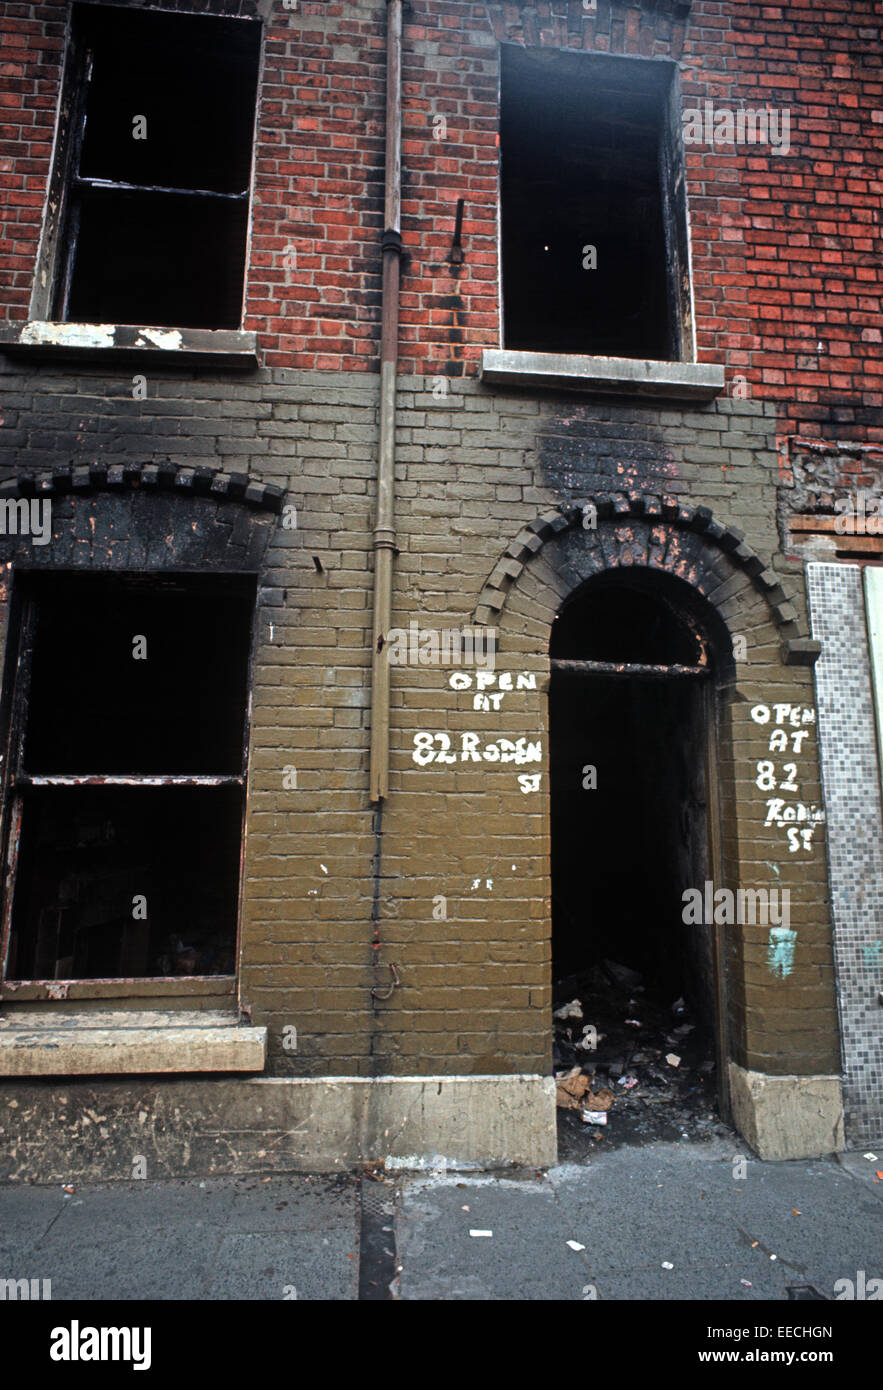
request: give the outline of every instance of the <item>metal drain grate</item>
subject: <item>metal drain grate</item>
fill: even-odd
[[[394,1212],[394,1189],[374,1180],[363,1178],[361,1188],[361,1205],[362,1213],[391,1220]]]
[[[361,1212],[359,1278],[359,1301],[387,1301],[393,1298],[392,1285],[396,1275],[396,1259],[394,1225],[395,1189],[393,1185],[366,1177],[361,1178]]]

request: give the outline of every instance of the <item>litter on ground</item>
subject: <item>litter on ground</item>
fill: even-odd
[[[605,959],[578,973],[556,980],[554,998],[554,1061],[559,1115],[559,1152],[562,1159],[579,1158],[599,1147],[658,1139],[679,1141],[716,1138],[726,1132],[717,1114],[717,1086],[713,1039],[703,1018],[693,1014],[685,996],[672,1000],[672,994],[627,964]],[[609,1114],[608,1123],[587,1118],[602,1112]],[[597,1100],[607,1090],[611,1100]]]
[[[553,1017],[558,1020],[566,1020],[572,1018],[580,1020],[584,1017],[579,999],[575,999],[565,1004],[554,1012]]]
[[[589,1077],[583,1074],[578,1066],[557,1079],[556,1102],[557,1106],[566,1109],[582,1109],[581,1100],[590,1085]]]

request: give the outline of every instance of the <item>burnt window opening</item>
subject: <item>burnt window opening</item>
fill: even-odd
[[[61,218],[52,317],[60,320],[198,328],[238,328],[241,320],[247,243],[253,134],[260,48],[260,25],[250,21],[80,4],[74,6],[65,96],[64,176],[57,179]],[[47,254],[54,239],[50,228]]]
[[[659,360],[686,360],[693,357],[682,146],[677,81],[673,63],[551,51],[532,51],[505,44],[502,51],[501,120],[501,214],[503,345],[506,349]]]
[[[20,652],[12,705],[4,935],[7,940],[5,979],[24,981],[231,975],[234,971],[245,784],[249,669],[256,582],[251,577],[103,577],[55,573],[25,576],[19,590]]]

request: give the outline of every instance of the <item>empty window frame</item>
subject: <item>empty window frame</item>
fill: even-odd
[[[11,713],[7,784],[6,863],[2,942],[6,981],[103,980],[234,974],[246,766],[246,728],[255,583],[250,577],[99,577],[49,572],[20,579],[17,595],[18,662],[9,661],[15,687],[4,692]]]
[[[507,349],[674,361],[693,359],[692,328],[680,107],[674,63],[503,46],[501,88],[501,220],[503,345]]]
[[[198,328],[238,328],[242,317],[255,111],[260,49],[259,22],[75,3],[73,8],[58,145],[58,161],[50,194],[43,251],[50,293],[35,315],[59,320]]]

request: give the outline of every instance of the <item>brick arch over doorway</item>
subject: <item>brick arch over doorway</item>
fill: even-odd
[[[790,889],[790,926],[798,942],[792,971],[785,979],[770,966],[770,925],[753,922],[726,924],[716,946],[725,962],[726,998],[719,1001],[725,1077],[737,1126],[761,1152],[792,1152],[774,1136],[780,1089],[791,1086],[802,1123],[810,1124],[803,1087],[822,1087],[836,1124],[839,1091],[823,826],[795,853],[784,825],[770,819],[769,793],[758,780],[760,760],[770,759],[770,734],[764,710],[777,700],[811,718],[814,700],[811,667],[819,647],[801,634],[797,613],[776,578],[735,529],[716,521],[707,507],[684,507],[673,499],[631,493],[593,496],[596,526],[583,528],[583,506],[553,508],[523,528],[506,548],[479,594],[472,621],[498,630],[498,659],[513,668],[530,666],[540,675],[532,726],[548,741],[549,645],[557,615],[594,578],[631,570],[677,577],[718,615],[734,644],[742,637],[743,658],[719,669],[713,781],[719,788],[720,816],[707,878],[730,888]],[[811,734],[798,768],[799,798],[812,809],[821,804],[816,748]],[[538,864],[543,895],[549,894],[550,810],[547,798],[542,812]],[[813,1014],[813,1026],[801,1032],[808,1010]],[[551,916],[543,924],[551,939]]]
[[[686,581],[713,604],[732,633],[747,633],[771,624],[782,643],[781,660],[786,664],[810,664],[817,654],[817,645],[800,635],[797,614],[775,574],[745,542],[741,530],[718,522],[708,507],[687,507],[673,498],[632,493],[598,494],[584,505],[549,509],[527,525],[507,546],[481,590],[472,617],[476,625],[494,626],[499,620],[514,587],[523,588],[526,573],[542,586],[547,585],[563,599],[596,574],[619,568],[642,567],[664,571]],[[547,544],[556,541],[554,558]]]

